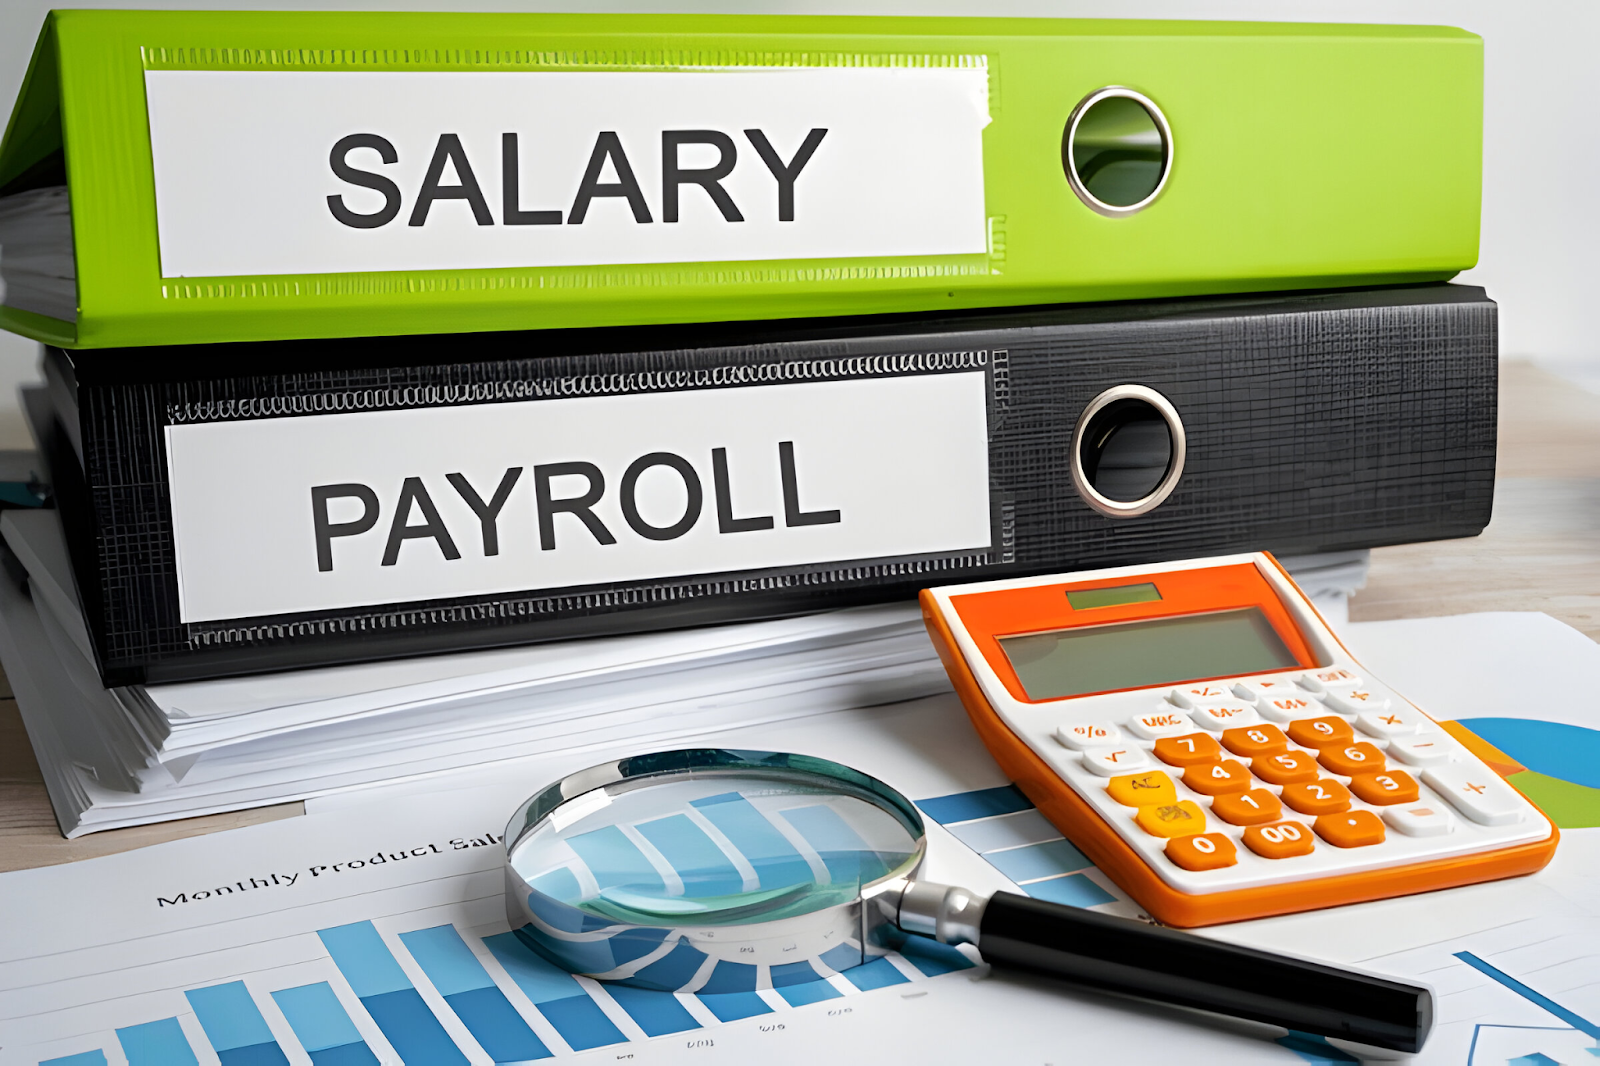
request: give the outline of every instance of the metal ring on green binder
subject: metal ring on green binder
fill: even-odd
[[[1062,145],[1063,167],[1072,189],[1091,210],[1108,217],[1123,217],[1144,210],[1159,197],[1171,172],[1173,159],[1173,134],[1164,113],[1149,97],[1125,87],[1109,86],[1090,94],[1076,106],[1067,124]]]

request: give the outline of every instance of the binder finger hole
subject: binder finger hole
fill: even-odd
[[[1173,405],[1157,391],[1141,385],[1121,385],[1102,393],[1086,406],[1078,421],[1072,441],[1071,470],[1077,492],[1092,508],[1110,517],[1131,517],[1151,511],[1170,495],[1181,476],[1186,454],[1186,438],[1182,421]]]
[[[1154,101],[1130,89],[1109,86],[1092,93],[1077,105],[1068,121],[1062,143],[1062,165],[1072,189],[1087,206],[1103,215],[1117,217],[1135,213],[1152,203],[1164,185],[1171,167],[1172,135],[1166,119]]]

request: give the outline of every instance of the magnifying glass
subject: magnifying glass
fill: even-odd
[[[921,815],[911,802],[881,781],[839,764],[810,756],[747,750],[687,749],[626,758],[577,772],[534,795],[517,810],[505,832],[508,919],[517,936],[545,958],[574,974],[662,991],[741,991],[821,980],[895,949],[911,934],[975,946],[989,964],[1028,971],[1163,1004],[1229,1015],[1393,1052],[1418,1052],[1432,1024],[1433,994],[1425,988],[1005,892],[989,896],[917,879],[927,843]]]

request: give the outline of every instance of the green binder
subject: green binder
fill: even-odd
[[[1130,21],[727,16],[67,11],[49,15],[0,150],[0,326],[65,348],[842,315],[1440,280],[1476,263],[1480,192],[1482,49],[1479,37],[1451,28]]]

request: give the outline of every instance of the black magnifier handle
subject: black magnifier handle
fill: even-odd
[[[896,922],[905,931],[935,936],[946,943],[973,942],[988,963],[1059,978],[1100,990],[1237,1017],[1383,1049],[1412,1053],[1421,1049],[1433,1021],[1433,994],[1426,988],[1112,916],[1004,892],[985,900],[964,890],[917,881],[902,891]]]

